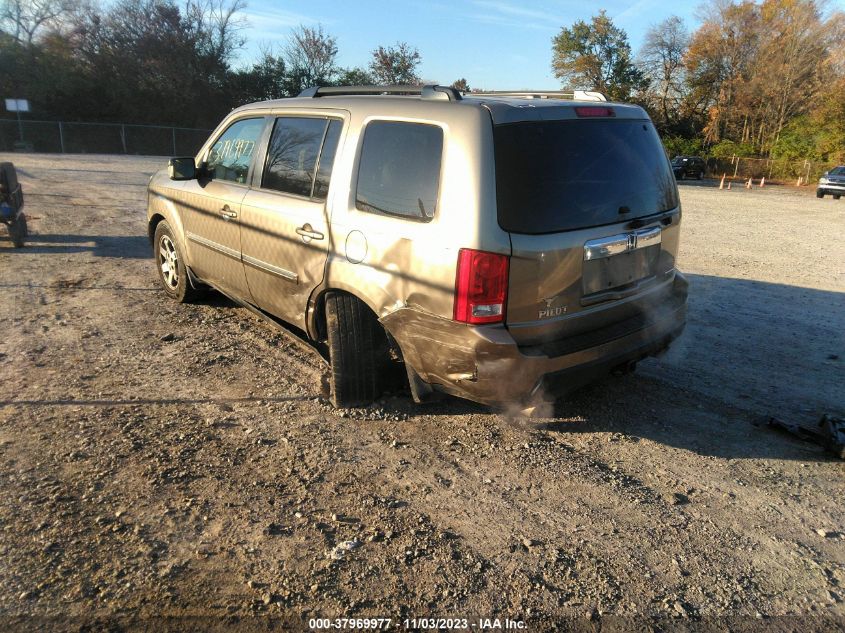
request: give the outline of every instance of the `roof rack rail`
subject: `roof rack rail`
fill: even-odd
[[[607,101],[606,97],[603,93],[596,91],[575,90],[571,91],[503,91],[472,92],[469,96],[512,97],[534,99],[568,99],[586,101]]]
[[[356,86],[316,86],[307,88],[298,95],[300,97],[313,98],[333,96],[376,95],[418,95],[424,99],[458,101],[462,100],[461,94],[456,88],[436,85],[415,86],[409,85],[392,85],[386,86],[358,85]]]

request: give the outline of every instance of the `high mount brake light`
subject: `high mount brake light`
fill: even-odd
[[[578,117],[614,117],[615,113],[613,109],[609,107],[585,106],[579,106],[574,108],[575,112]]]
[[[509,256],[470,249],[460,249],[458,256],[453,317],[457,321],[472,324],[486,324],[503,322],[507,293],[509,266]]]

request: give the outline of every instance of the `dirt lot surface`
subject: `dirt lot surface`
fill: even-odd
[[[551,630],[563,621],[574,628],[616,630],[658,622],[665,628],[820,630],[845,627],[845,464],[816,446],[753,424],[763,415],[813,425],[821,413],[843,413],[845,399],[845,201],[816,200],[811,189],[718,190],[711,185],[681,184],[684,218],[680,265],[692,281],[688,330],[666,357],[643,363],[635,374],[602,382],[556,405],[554,418],[517,420],[454,398],[419,408],[400,393],[365,409],[333,410],[321,396],[322,361],[249,313],[215,294],[200,305],[176,305],[158,291],[145,230],[145,185],[162,159],[89,156],[13,155],[26,191],[32,237],[22,251],[0,240],[0,618],[6,630],[159,628],[207,630],[269,629],[272,624],[306,630],[313,617],[384,617],[400,630],[411,617],[469,618],[469,629],[482,629],[477,618],[521,620],[530,631]]]

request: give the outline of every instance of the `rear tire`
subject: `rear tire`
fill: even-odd
[[[817,198],[824,198],[825,194],[823,191],[819,190],[817,190],[816,194]]]
[[[21,213],[15,220],[10,223],[8,227],[10,238],[14,247],[17,248],[22,248],[25,244],[25,239],[28,235],[28,231],[25,214]]]
[[[368,404],[381,394],[383,372],[388,360],[388,343],[386,333],[374,315],[362,301],[352,295],[332,291],[326,298],[326,314],[327,336],[331,367],[330,374],[331,402],[338,408]]]
[[[179,244],[167,222],[163,220],[156,227],[153,244],[153,252],[159,281],[167,295],[181,303],[193,301],[202,294],[191,286],[184,260],[184,256]]]

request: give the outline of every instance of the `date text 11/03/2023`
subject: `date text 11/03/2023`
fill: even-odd
[[[526,630],[526,625],[524,621],[507,618],[444,618],[424,617],[422,618],[409,618],[399,621],[395,621],[391,618],[313,618],[309,620],[309,628],[313,630],[351,629],[368,630],[397,628],[401,627],[408,630]]]

